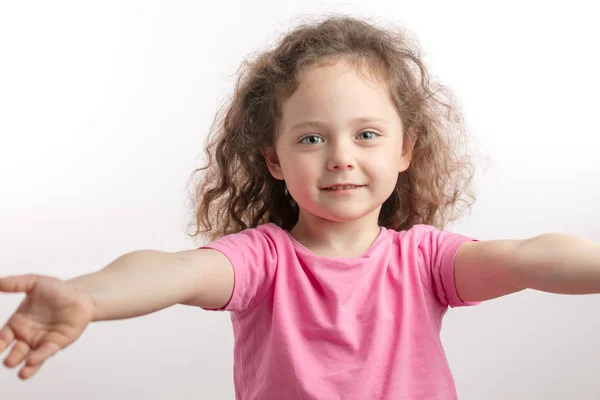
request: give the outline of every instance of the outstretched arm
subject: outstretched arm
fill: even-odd
[[[562,294],[587,294],[600,293],[600,246],[594,242],[566,234],[556,233],[549,233],[523,240],[497,240],[467,243],[458,251],[455,261],[455,280],[459,297],[464,301],[483,301],[523,290],[529,288],[547,292]]]
[[[233,270],[227,258],[218,251],[210,249],[199,249],[171,253],[152,250],[143,250],[131,252],[120,257],[103,269],[93,273],[75,278],[69,281],[91,296],[94,304],[94,320],[109,320],[136,317],[157,311],[179,303],[210,308],[220,308],[228,302],[233,289]]]
[[[49,276],[33,275],[11,276],[0,279],[0,292],[26,293],[26,297],[4,327],[0,327],[0,353],[12,345],[4,365],[14,367],[25,361],[18,375],[24,380],[34,375],[46,360],[78,339],[88,324],[93,321],[129,318],[151,313],[178,303],[213,308],[221,308],[227,304],[233,289],[233,270],[231,264],[225,256],[215,250],[203,249],[172,253],[149,250],[132,252],[120,257],[102,270],[67,281],[60,280]]]

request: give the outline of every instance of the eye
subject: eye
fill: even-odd
[[[373,139],[379,135],[376,132],[372,131],[363,131],[358,135],[361,140],[368,140]]]
[[[323,139],[318,136],[314,135],[310,135],[301,139],[300,143],[307,144],[318,144],[320,139],[322,141]]]

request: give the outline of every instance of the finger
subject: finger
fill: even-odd
[[[20,370],[18,375],[21,379],[25,380],[30,378],[40,369],[43,364],[44,363],[42,363],[32,366],[28,364],[27,364]]]
[[[31,275],[23,275],[0,278],[0,292],[24,292],[28,293],[34,288],[36,280],[38,279],[38,276],[29,274]]]
[[[10,368],[14,367],[22,362],[25,357],[29,352],[30,348],[25,342],[21,341],[17,341],[17,342],[4,362],[5,365]]]
[[[14,332],[13,331],[10,327],[6,326],[4,326],[0,331],[0,353],[2,353],[12,342],[15,338]]]
[[[56,343],[50,342],[46,342],[36,349],[30,352],[26,358],[26,362],[28,366],[34,366],[42,364],[46,360],[50,357],[54,355],[60,348]]]

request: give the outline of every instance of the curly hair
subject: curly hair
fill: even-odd
[[[411,166],[399,175],[395,189],[381,207],[378,224],[394,230],[406,230],[416,224],[429,224],[443,230],[445,224],[457,218],[463,211],[462,205],[470,206],[474,200],[469,188],[473,175],[473,164],[465,149],[466,132],[459,106],[452,92],[445,87],[432,81],[421,57],[419,47],[406,30],[396,27],[384,28],[366,20],[345,16],[331,16],[321,20],[305,22],[286,34],[273,49],[266,51],[243,63],[232,98],[217,114],[212,126],[206,150],[208,164],[192,173],[198,178],[193,195],[194,211],[193,236],[202,235],[211,240],[270,222],[289,230],[297,223],[299,209],[286,190],[285,183],[272,177],[264,159],[263,149],[274,147],[281,118],[281,104],[298,88],[301,72],[307,68],[334,60],[343,59],[367,67],[386,83],[403,124],[405,138],[413,147]]]

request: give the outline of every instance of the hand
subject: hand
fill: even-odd
[[[50,277],[37,275],[25,275],[21,276],[13,276],[0,279],[0,292],[23,292],[28,295],[0,331],[0,354],[14,341],[16,342],[4,362],[6,366],[12,368],[25,361],[23,368],[19,371],[19,377],[24,380],[29,378],[37,372],[44,362],[58,351],[65,348],[79,338],[86,326],[92,321],[94,308],[91,297],[72,283]]]

